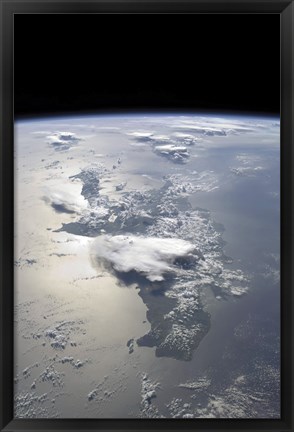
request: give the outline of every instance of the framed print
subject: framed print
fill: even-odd
[[[292,174],[293,112],[293,1],[206,1],[185,2],[153,1],[1,2],[2,46],[1,167],[1,431],[26,430],[222,430],[293,430]]]

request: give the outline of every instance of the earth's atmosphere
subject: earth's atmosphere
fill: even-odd
[[[23,418],[280,418],[280,271],[280,126],[278,118],[194,115],[159,115],[155,114],[56,118],[15,122],[15,417]]]

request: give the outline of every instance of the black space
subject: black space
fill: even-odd
[[[71,113],[104,112],[124,110],[135,110],[221,111],[278,114],[280,106],[280,16],[276,14],[237,15],[156,14],[150,15],[99,14],[93,15],[23,14],[14,16],[14,100],[16,117]]]

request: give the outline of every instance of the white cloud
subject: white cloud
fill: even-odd
[[[191,256],[195,250],[195,246],[189,242],[180,239],[168,238],[144,237],[129,235],[122,235],[114,236],[104,235],[97,238],[94,242],[92,247],[91,254],[98,262],[104,260],[112,265],[115,270],[119,272],[129,272],[133,270],[142,274],[151,281],[160,281],[164,280],[164,273],[173,271],[173,264],[176,259],[180,257]]]
[[[178,129],[182,130],[189,131],[208,136],[215,136],[213,135],[222,136],[226,136],[226,131],[223,129],[214,127],[204,126],[200,126],[193,124],[179,124],[174,126]]]
[[[264,167],[260,166],[256,166],[258,167],[245,167],[231,168],[231,172],[236,175],[239,176],[243,176],[248,177],[255,176],[258,172],[263,171],[264,171]]]
[[[148,131],[133,131],[126,134],[132,137],[136,142],[136,144],[142,145],[151,145],[154,152],[160,155],[165,156],[172,161],[176,163],[181,163],[186,162],[190,155],[185,145],[180,145],[176,143],[181,140],[181,144],[191,145],[200,139],[193,136],[179,133],[174,135],[174,139],[166,135],[156,134],[152,132]]]
[[[128,135],[139,141],[149,141],[151,138],[153,134],[153,132],[147,131],[135,131],[131,132],[128,132],[127,135]]]
[[[57,150],[67,150],[71,147],[79,142],[82,138],[71,132],[62,132],[60,131],[46,136],[47,142]]]
[[[153,132],[149,131],[134,131],[132,132],[128,132],[127,135],[133,137],[136,141],[141,142],[149,142],[153,144],[157,142],[168,142],[170,139],[170,137],[166,135],[162,134],[154,134]]]
[[[166,135],[154,135],[150,138],[154,141],[157,142],[166,142],[170,141],[170,137]]]
[[[57,212],[64,213],[79,213],[87,207],[87,203],[80,194],[76,195],[67,191],[62,190],[56,191],[52,191],[45,189],[45,193],[42,199],[49,205]]]
[[[184,162],[189,156],[189,154],[186,147],[184,146],[177,146],[172,144],[169,144],[165,145],[155,146],[154,151],[164,156],[168,156],[169,158],[175,162]]]
[[[254,132],[260,132],[260,128],[263,131],[270,126],[266,121],[263,123],[258,122],[248,119],[239,120],[230,118],[200,117],[191,118],[175,119],[171,127],[184,131],[195,133],[199,135],[210,136],[224,136],[232,134],[240,134]]]
[[[264,166],[259,165],[261,158],[258,156],[250,154],[243,153],[237,155],[236,158],[237,162],[242,164],[242,166],[236,167],[232,167],[231,170],[232,173],[238,176],[242,176],[249,177],[257,175],[258,172],[266,170]]]
[[[171,144],[165,144],[167,145],[156,146],[155,149],[156,151],[163,152],[171,153],[178,152],[182,152],[186,153],[187,152],[187,148],[183,146],[178,146]]]
[[[236,156],[236,160],[244,165],[248,165],[255,164],[255,163],[260,161],[261,159],[261,157],[257,155],[253,154],[241,153]]]
[[[174,137],[179,141],[185,144],[186,145],[193,145],[196,143],[202,142],[202,139],[193,135],[179,132],[178,132],[174,134]]]
[[[43,137],[47,135],[50,135],[51,133],[51,132],[47,130],[48,131],[43,130],[41,131],[32,131],[31,134],[38,138],[39,137]]]

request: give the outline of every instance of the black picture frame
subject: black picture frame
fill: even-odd
[[[247,430],[258,431],[267,430],[292,431],[294,407],[293,400],[294,361],[293,348],[293,328],[294,321],[292,253],[293,247],[292,223],[293,219],[293,178],[292,169],[294,162],[292,146],[294,137],[293,125],[294,105],[294,1],[280,0],[232,0],[228,1],[214,0],[194,0],[178,1],[166,0],[120,1],[116,0],[101,1],[97,0],[89,1],[22,1],[0,0],[1,19],[1,103],[0,110],[1,122],[1,236],[0,240],[1,250],[1,300],[1,349],[1,376],[0,419],[2,431],[101,430],[211,430],[232,430],[236,431]],[[206,419],[200,420],[156,419],[112,419],[51,419],[13,419],[13,264],[14,260],[13,249],[13,205],[14,201],[13,190],[14,181],[13,160],[13,123],[14,119],[13,106],[13,15],[19,13],[103,13],[113,13],[279,13],[281,20],[281,191],[281,318],[282,330],[281,353],[281,377],[282,399],[281,420],[230,420]]]

